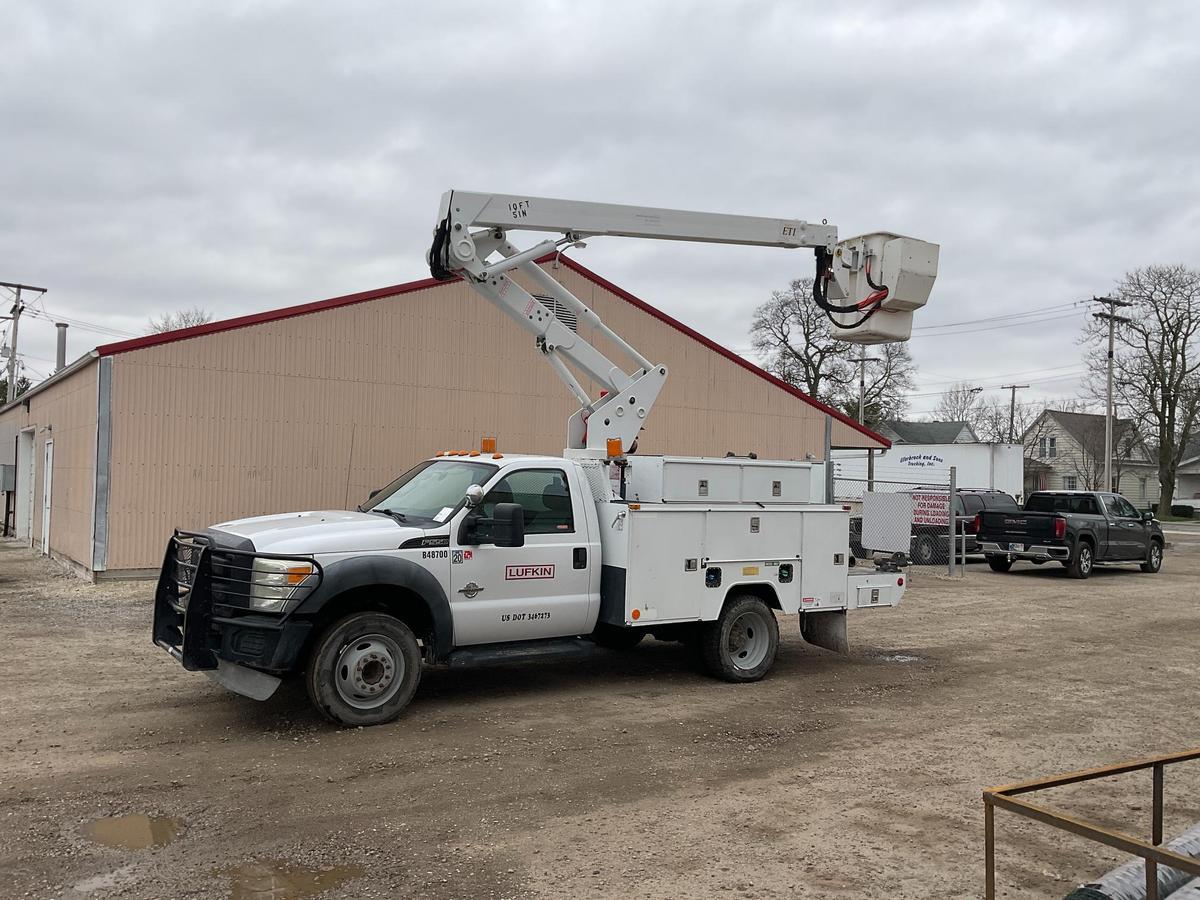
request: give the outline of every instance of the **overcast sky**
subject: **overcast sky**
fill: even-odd
[[[942,244],[940,276],[910,345],[922,373],[913,413],[929,413],[948,381],[1029,382],[1046,397],[1070,394],[1083,367],[1076,340],[1086,311],[1064,305],[1106,291],[1130,267],[1161,261],[1200,266],[1200,3],[1171,3],[535,3],[473,4],[60,2],[0,0],[0,198],[0,279],[46,286],[45,310],[122,333],[143,333],[149,316],[196,304],[226,317],[425,277],[424,256],[442,190],[456,188],[819,220],[826,217],[845,236],[876,229],[910,234]],[[791,278],[812,273],[810,252],[596,239],[576,259],[709,336],[749,355],[748,323],[754,307]],[[35,377],[52,369],[54,328],[47,319],[23,318],[19,344]],[[72,328],[69,358],[116,336]],[[976,320],[1043,310],[1012,328]]]

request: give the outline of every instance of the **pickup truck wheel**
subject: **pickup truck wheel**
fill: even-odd
[[[395,719],[412,699],[421,678],[421,653],[415,636],[407,625],[394,617],[379,613],[363,612],[350,615],[331,626],[314,647],[306,674],[306,685],[312,704],[328,719],[341,725],[364,726],[381,724]]]
[[[1151,574],[1156,573],[1160,570],[1163,559],[1163,544],[1157,540],[1153,540],[1151,543],[1150,551],[1146,561],[1142,563],[1140,567],[1142,572]]]
[[[989,566],[993,571],[1002,573],[1009,572],[1014,562],[1004,556],[996,555],[990,555],[986,557]]]
[[[1094,562],[1093,550],[1090,544],[1080,541],[1077,546],[1075,555],[1067,565],[1068,575],[1073,578],[1080,579],[1088,578],[1093,568]]]
[[[772,666],[776,655],[779,636],[778,623],[772,610],[759,598],[751,595],[741,595],[731,598],[716,621],[704,625],[700,638],[700,649],[706,670],[712,675],[727,681],[739,683],[760,680]]]
[[[936,561],[936,548],[932,537],[928,535],[922,535],[917,540],[914,547],[913,556],[913,563],[920,565],[933,565]]]

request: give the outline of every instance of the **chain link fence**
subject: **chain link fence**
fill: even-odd
[[[915,471],[910,467],[875,466],[869,475],[861,466],[834,461],[834,501],[850,509],[850,548],[856,559],[868,562],[877,557],[903,554],[911,572],[957,576],[964,574],[967,555],[975,551],[970,524],[957,497],[956,469],[928,467]],[[957,498],[952,511],[951,497]]]

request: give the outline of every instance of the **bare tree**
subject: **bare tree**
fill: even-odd
[[[938,421],[965,422],[973,424],[977,417],[981,406],[980,393],[982,389],[964,380],[954,384],[942,394],[934,410],[934,419]]]
[[[880,345],[867,357],[873,361],[866,364],[863,397],[863,424],[870,428],[878,429],[885,422],[903,418],[908,408],[907,396],[913,388],[916,367],[906,343],[899,342]],[[858,412],[858,381],[855,377],[849,386],[842,390],[839,403],[842,409],[850,415],[856,417]],[[857,348],[863,352],[868,348]]]
[[[855,379],[855,367],[848,361],[853,349],[853,345],[833,339],[830,322],[812,300],[812,279],[802,278],[791,281],[787,289],[773,292],[770,299],[755,310],[751,326],[752,347],[769,372],[803,390],[811,396],[824,402],[834,403]]]
[[[994,397],[982,400],[971,409],[974,417],[970,422],[980,441],[990,443],[1005,443],[1009,442],[1010,424],[1010,400]],[[1018,402],[1012,409],[1012,433],[1014,442],[1022,441],[1022,435],[1033,425],[1043,408],[1034,402]]]
[[[1132,305],[1121,311],[1129,321],[1117,324],[1116,336],[1114,396],[1133,412],[1133,416],[1156,448],[1160,491],[1158,515],[1167,515],[1175,491],[1177,470],[1188,442],[1196,434],[1200,412],[1200,272],[1181,265],[1156,265],[1128,272],[1117,286],[1120,298]],[[1089,383],[1094,395],[1104,398],[1107,348],[1107,323],[1092,319],[1085,328],[1084,337],[1093,374]]]
[[[803,390],[811,396],[856,416],[858,411],[859,370],[851,358],[868,349],[837,340],[828,318],[812,299],[812,279],[802,278],[791,282],[786,290],[773,292],[770,299],[755,310],[751,326],[752,346],[768,371]],[[877,428],[882,421],[901,417],[907,406],[906,396],[913,386],[915,365],[905,343],[880,345],[873,357],[877,361],[867,365],[864,395],[864,425]]]
[[[1114,490],[1115,486],[1104,486],[1105,422],[1098,416],[1072,433],[1079,450],[1069,458],[1071,466],[1083,490],[1100,491]],[[1113,459],[1112,470],[1115,485],[1119,485],[1124,467],[1140,445],[1140,438],[1132,422],[1122,420],[1114,423]]]
[[[192,307],[170,313],[166,313],[159,317],[152,317],[148,324],[148,333],[161,333],[208,323],[213,320],[213,314],[198,307]]]

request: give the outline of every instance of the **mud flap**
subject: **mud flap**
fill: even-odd
[[[205,675],[230,691],[260,701],[268,700],[274,693],[281,682],[281,678],[223,660],[218,660],[216,670],[204,670]]]
[[[845,610],[816,613],[803,611],[800,615],[800,629],[803,639],[809,643],[837,653],[849,654]]]

